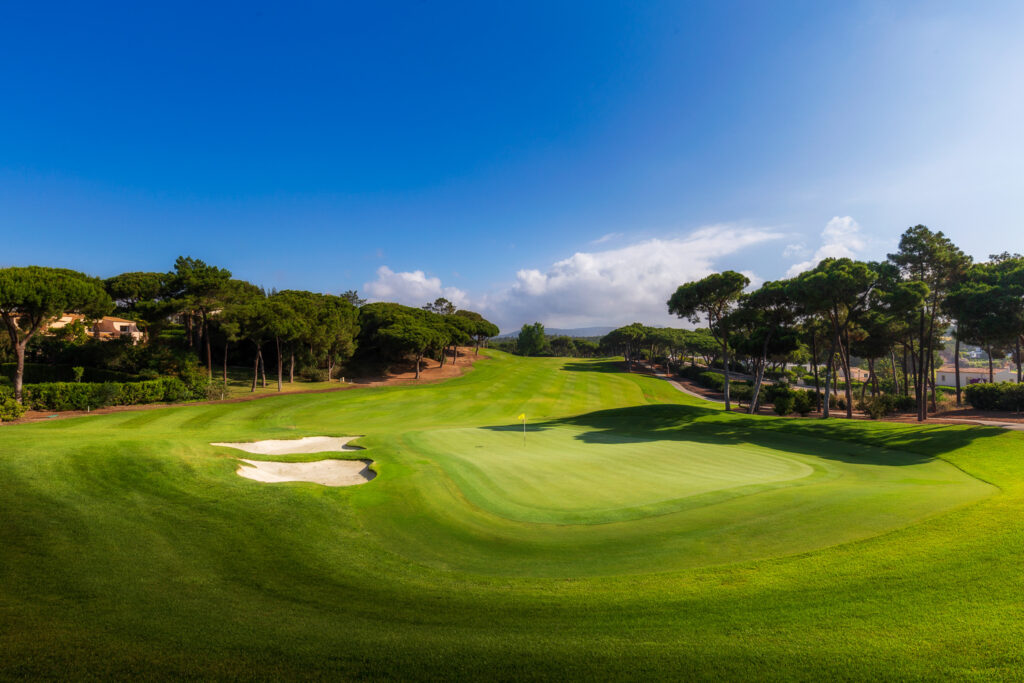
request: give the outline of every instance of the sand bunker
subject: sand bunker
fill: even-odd
[[[299,481],[321,484],[327,486],[348,486],[366,483],[375,477],[376,473],[369,468],[371,460],[344,460],[330,459],[312,462],[293,463],[242,459],[237,474],[243,477],[266,483],[291,482]],[[283,455],[362,450],[356,447],[347,446],[348,442],[357,437],[305,437],[293,440],[270,440],[234,443],[218,442],[210,445],[232,448],[259,455]]]
[[[240,476],[265,483],[291,482],[299,481],[315,483],[327,486],[348,486],[362,484],[372,480],[377,474],[368,467],[372,461],[366,460],[325,460],[301,463],[289,463],[241,459],[242,464],[237,471]]]
[[[324,452],[334,452],[362,450],[356,447],[349,447],[346,443],[358,437],[334,437],[319,436],[285,440],[266,440],[254,442],[241,442],[237,443],[221,442],[214,443],[210,445],[232,448],[259,455],[281,455],[304,454]]]

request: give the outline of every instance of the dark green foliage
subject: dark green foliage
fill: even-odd
[[[794,412],[795,400],[791,393],[777,395],[773,402],[773,408],[776,414],[783,416],[789,415]]]
[[[999,383],[979,383],[968,385],[965,390],[966,400],[975,408],[981,410],[1021,412],[1024,408],[1024,384],[1019,384],[1007,382]]]
[[[880,419],[896,412],[897,397],[890,394],[879,394],[868,398],[857,403],[856,408],[866,414],[872,419]]]
[[[25,384],[49,382],[69,382],[76,381],[74,367],[67,365],[53,365],[37,363],[25,363]],[[134,374],[90,367],[84,367],[81,381],[87,382],[126,381],[134,381],[138,378]],[[16,364],[12,363],[0,364],[0,375],[13,380],[16,370]],[[106,342],[110,344],[114,342]]]
[[[816,409],[817,402],[814,392],[801,390],[794,390],[793,395],[793,404],[792,411],[804,416],[808,415]]]
[[[24,389],[25,404],[35,410],[65,411],[70,410],[84,410],[117,405],[130,405],[203,399],[207,399],[204,382],[191,387],[179,378],[162,378],[156,380],[122,383],[113,382],[93,383],[60,382],[26,385]]]
[[[524,324],[520,331],[517,342],[517,346],[519,354],[525,356],[536,356],[543,355],[549,352],[548,343],[544,330],[544,326],[539,321],[532,324]]]

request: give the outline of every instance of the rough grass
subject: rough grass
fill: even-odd
[[[635,678],[1013,678],[1024,664],[1019,596],[1024,585],[1024,434],[979,427],[940,427],[728,415],[677,392],[660,379],[621,373],[611,361],[520,360],[495,352],[466,376],[440,384],[288,396],[249,403],[173,408],[0,428],[0,676],[105,677]],[[363,486],[335,490],[310,484],[264,485],[235,476],[236,454],[208,442],[357,434],[381,476]],[[523,411],[534,427],[524,450],[514,417]]]

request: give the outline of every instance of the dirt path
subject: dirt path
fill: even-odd
[[[0,423],[3,426],[113,413],[157,409],[178,406],[240,403],[289,395],[329,393],[366,388],[413,384],[433,383],[460,376],[472,368],[473,364],[486,357],[474,355],[474,347],[459,347],[458,362],[453,365],[449,360],[442,369],[439,362],[431,359],[424,360],[421,370],[421,379],[415,380],[415,371],[352,379],[351,383],[332,388],[290,391],[229,398],[221,400],[174,403],[156,403],[150,404],[107,407],[89,411],[27,411],[19,420]]]

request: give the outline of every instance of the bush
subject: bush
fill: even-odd
[[[173,402],[208,398],[207,390],[211,383],[204,384],[198,391],[191,389],[179,378],[167,377],[161,379],[126,383],[105,382],[101,383],[85,383],[65,382],[24,385],[24,402],[34,410],[64,411],[69,410],[85,410],[116,405],[132,405],[162,402]]]
[[[873,396],[856,404],[856,409],[865,413],[872,419],[880,419],[896,411],[897,398],[903,398],[885,394]]]
[[[793,405],[792,409],[803,417],[814,411],[816,406],[815,396],[812,391],[793,391]]]
[[[846,407],[846,402],[845,397],[840,396],[838,397],[834,395],[830,394],[829,399],[829,409],[845,410],[847,406]]]
[[[0,421],[7,422],[15,420],[19,418],[25,412],[26,408],[20,404],[12,397],[4,397],[0,399]]]
[[[1021,412],[1024,408],[1024,384],[1007,382],[999,383],[978,383],[968,385],[965,389],[966,400],[976,409],[983,410]]]
[[[775,413],[781,416],[785,416],[791,414],[794,410],[795,400],[792,394],[779,394],[774,401],[773,406]]]
[[[300,377],[308,381],[315,382],[324,382],[329,380],[328,371],[314,366],[308,366],[301,369],[299,373]]]

